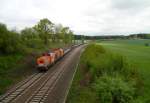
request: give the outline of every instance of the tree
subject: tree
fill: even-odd
[[[74,35],[72,29],[71,31],[69,27],[63,27],[61,30],[61,37],[63,41],[65,44],[70,43],[72,43],[73,38],[74,40]]]
[[[84,35],[82,35],[81,40],[82,40],[82,44],[84,44]]]
[[[0,24],[0,34],[1,32],[0,37],[0,52],[4,54],[6,54],[20,52],[22,48],[21,46],[21,42],[19,33],[18,33],[15,31],[11,31],[7,30],[7,28],[4,24]]]
[[[38,36],[37,33],[33,28],[26,28],[22,30],[21,33],[21,38],[22,42],[25,46],[30,47],[32,48],[37,47],[37,42],[39,38],[39,34]]]
[[[38,21],[38,24],[34,26],[34,28],[37,32],[38,33],[40,38],[43,40],[45,45],[49,44],[48,43],[49,38],[52,36],[53,32],[53,28],[54,24],[46,18],[42,19],[41,19],[39,23]]]
[[[63,39],[63,35],[62,32],[63,26],[60,24],[56,24],[54,28],[55,38],[56,36],[55,40],[56,38],[57,42],[59,41],[60,43],[61,39]]]
[[[5,24],[0,23],[0,52],[3,53],[5,52],[6,45],[6,41],[8,36],[8,32],[9,33]]]
[[[73,34],[74,36],[73,31],[69,30],[69,34],[68,37],[69,35],[68,39],[69,43],[72,43],[74,39],[74,38]]]
[[[61,30],[62,38],[63,42],[67,44],[68,42],[68,37],[69,31],[69,27],[65,27]]]
[[[31,39],[33,39],[37,37],[35,30],[32,28],[26,28],[21,31],[21,36],[22,40],[27,41]]]

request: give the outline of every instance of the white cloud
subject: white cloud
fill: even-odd
[[[52,22],[56,23],[60,23],[64,25],[65,26],[69,26],[75,33],[91,35],[96,35],[111,34],[109,35],[118,34],[122,34],[135,33],[146,32],[144,33],[150,32],[150,12],[149,14],[150,9],[149,4],[150,6],[150,1],[148,0],[87,0],[34,0],[0,0],[0,22],[7,24],[9,28],[16,27],[19,29],[21,29],[27,26],[32,26],[36,24],[39,20],[43,18],[47,18],[51,20]]]

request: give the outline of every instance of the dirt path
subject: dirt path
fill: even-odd
[[[65,102],[65,100],[71,80],[72,80],[74,72],[75,72],[75,68],[79,60],[80,56],[81,53],[84,47],[83,45],[74,49],[70,52],[62,59],[58,62],[45,73],[37,73],[31,76],[17,85],[15,88],[13,88],[7,93],[0,98],[0,103],[61,103]]]

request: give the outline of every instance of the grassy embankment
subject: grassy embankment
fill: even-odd
[[[150,78],[149,80],[150,72],[150,46],[146,46],[145,44],[149,43],[150,45],[150,40],[117,40],[115,41],[103,41],[99,44],[102,45],[106,48],[112,52],[118,53],[125,56],[129,63],[133,65],[137,70],[138,68],[139,74],[140,74],[142,78],[144,83],[144,87],[143,96],[141,96],[141,99],[146,102],[143,103],[149,103],[150,101]]]
[[[0,57],[0,95],[2,94],[10,87],[14,84],[21,80],[29,75],[33,74],[33,73],[37,72],[35,68],[35,65],[36,57],[42,53],[43,52],[51,48],[59,47],[63,47],[64,45],[64,43],[49,43],[49,45],[45,46],[42,42],[41,40],[32,40],[31,42],[27,42],[28,48],[24,48],[25,51],[22,51],[22,53],[7,54],[5,55],[1,54]]]
[[[81,57],[80,64],[78,68],[71,88],[68,96],[67,103],[137,103],[141,101],[137,98],[143,93],[142,89],[143,83],[139,75],[137,70],[130,65],[129,64],[123,56],[113,53],[112,53],[101,46],[100,45],[90,44],[85,50]]]

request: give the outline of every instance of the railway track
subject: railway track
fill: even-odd
[[[32,75],[23,81],[18,84],[17,86],[7,93],[1,97],[0,98],[0,103],[44,103],[48,96],[48,94],[52,93],[52,91],[55,87],[57,83],[58,83],[60,78],[64,75],[67,70],[66,68],[67,68],[69,64],[73,63],[72,59],[73,59],[74,56],[76,56],[76,54],[69,53],[63,58],[61,59],[64,59],[56,63],[50,70],[45,73],[36,73]],[[77,51],[76,49],[72,51]]]
[[[12,91],[8,93],[2,97],[0,99],[0,103],[9,103],[15,99],[17,97],[21,95],[23,95],[21,94],[25,92],[24,91],[28,89],[29,87],[30,89],[30,86],[34,85],[34,83],[38,82],[38,81],[43,75],[43,73],[37,73],[39,74],[35,74],[22,83],[16,87],[17,88]]]
[[[39,103],[44,103],[44,102],[48,95],[54,87],[61,76],[62,74],[63,76],[63,72],[64,73],[66,69],[65,68],[66,64],[67,63],[63,64],[59,70],[55,71],[56,72],[51,75],[53,76],[48,77],[46,81],[45,80],[39,89],[38,87],[38,90],[34,92],[32,96],[31,95],[31,99],[30,97],[26,102],[27,103],[39,102],[37,103],[41,102]]]

